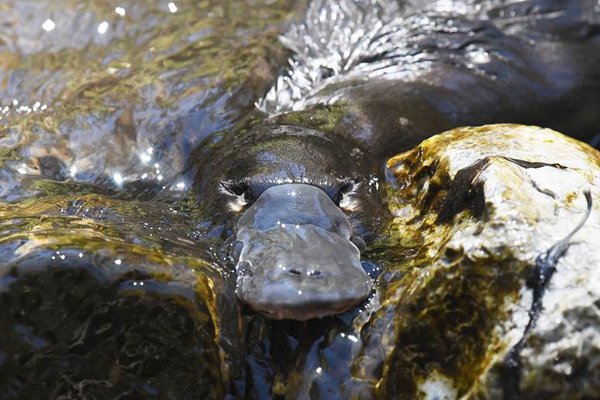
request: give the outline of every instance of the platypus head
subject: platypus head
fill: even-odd
[[[359,249],[350,241],[351,227],[347,217],[324,191],[314,186],[303,184],[282,184],[266,189],[238,221],[236,238],[241,249],[236,266],[238,297],[254,309],[277,319],[291,319],[304,320],[333,314],[347,310],[369,295],[372,289],[372,280],[361,267]]]
[[[342,312],[356,305],[370,293],[373,283],[361,267],[359,251],[354,243],[361,245],[378,226],[385,210],[380,205],[377,178],[381,168],[355,138],[341,134],[288,125],[261,124],[250,129],[226,135],[221,141],[211,143],[210,151],[195,164],[198,172],[195,184],[199,194],[198,203],[209,208],[206,213],[212,216],[221,215],[221,221],[231,227],[235,236],[234,257],[237,275],[237,296],[247,305],[271,318],[305,320]]]

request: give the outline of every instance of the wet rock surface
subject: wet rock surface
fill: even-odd
[[[597,251],[600,222],[598,211],[599,154],[590,147],[548,129],[511,125],[492,125],[475,128],[460,128],[431,138],[413,150],[389,160],[388,165],[395,191],[390,201],[395,217],[390,234],[401,248],[415,252],[382,277],[382,306],[365,330],[365,337],[375,339],[388,354],[383,364],[383,377],[377,393],[385,398],[541,398],[595,398],[600,391],[599,344],[600,261]],[[554,264],[545,266],[554,274],[541,276],[539,263],[584,220]],[[395,313],[393,323],[383,329],[377,328],[389,313]],[[586,221],[586,190],[591,193],[591,212]],[[364,348],[365,356],[374,351],[372,344]],[[545,277],[543,291],[536,290]],[[537,295],[540,308],[533,307]]]
[[[223,398],[225,391],[226,362],[220,350],[228,345],[219,343],[218,332],[229,329],[219,323],[216,291],[223,295],[228,291],[220,289],[225,281],[214,267],[214,257],[189,237],[189,223],[172,208],[163,204],[124,202],[90,194],[77,199],[55,196],[24,204],[0,206],[0,215],[12,217],[2,219],[0,281],[0,377],[0,399],[75,398],[163,398],[170,399]],[[149,215],[154,216],[152,225],[146,222]],[[182,234],[173,235],[174,229]]]

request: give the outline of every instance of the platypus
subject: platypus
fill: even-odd
[[[231,230],[238,299],[269,318],[305,320],[346,311],[365,299],[373,290],[373,282],[360,265],[360,252],[380,231],[388,217],[384,200],[385,162],[392,155],[409,149],[425,138],[458,126],[500,122],[535,124],[555,129],[585,140],[597,133],[600,126],[600,7],[595,0],[554,0],[510,1],[491,0],[387,1],[363,0],[315,1],[309,5],[303,22],[294,24],[280,40],[292,53],[289,64],[243,126],[233,132],[222,132],[203,145],[197,153],[195,182],[199,204],[220,215]]]

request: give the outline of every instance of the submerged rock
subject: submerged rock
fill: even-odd
[[[600,392],[600,255],[596,250],[600,245],[600,154],[590,147],[549,129],[515,125],[490,125],[474,128],[460,128],[432,137],[413,150],[390,159],[388,165],[391,190],[390,206],[395,216],[388,238],[398,257],[390,271],[381,276],[382,306],[363,331],[365,346],[355,364],[358,375],[367,378],[384,370],[376,392],[383,398],[547,398],[593,398]],[[558,251],[557,244],[566,238],[569,244]],[[554,250],[555,264],[549,259],[550,250]],[[586,221],[588,204],[593,208]],[[592,193],[586,202],[586,192]]]
[[[0,342],[0,399],[116,398],[172,399],[223,398],[226,392],[225,377],[236,378],[223,351],[229,352],[238,334],[228,330],[237,322],[226,309],[235,308],[232,291],[223,290],[226,280],[214,266],[214,257],[207,253],[209,243],[201,244],[187,235],[192,230],[187,219],[165,204],[150,202],[125,202],[96,195],[68,196],[56,195],[17,204],[0,204]],[[228,320],[220,322],[220,315],[227,315]],[[230,336],[225,342],[220,339],[223,334]]]

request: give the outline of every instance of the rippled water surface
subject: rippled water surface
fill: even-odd
[[[144,188],[186,190],[188,182],[177,180],[192,148],[213,132],[228,128],[251,107],[272,79],[273,69],[283,57],[275,37],[301,6],[282,2],[201,2],[25,1],[6,1],[0,4],[0,106],[2,199],[12,201],[41,192],[27,186],[22,177],[42,177],[57,181],[81,182],[125,191],[133,197],[142,193]]]

